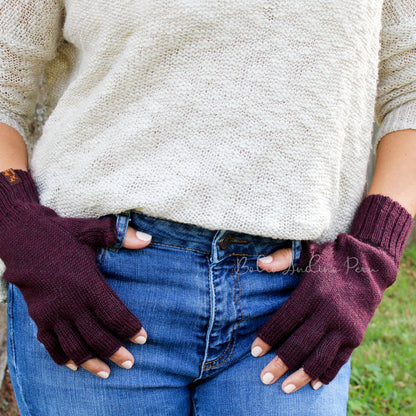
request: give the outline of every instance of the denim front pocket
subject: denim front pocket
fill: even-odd
[[[107,251],[118,252],[122,247],[124,242],[128,227],[130,219],[130,212],[123,212],[116,216],[117,220],[116,221],[117,239],[116,243],[111,247],[103,247],[99,249],[97,255],[96,259],[96,263],[99,267],[104,260]]]

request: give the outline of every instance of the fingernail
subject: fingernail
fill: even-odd
[[[263,352],[263,349],[259,346],[255,346],[251,351],[252,356],[256,357],[260,356]]]
[[[262,378],[262,382],[265,384],[270,384],[274,378],[274,375],[271,373],[269,372],[265,374],[264,375]]]
[[[145,344],[146,342],[146,338],[143,336],[139,336],[135,338],[135,342],[139,344]]]
[[[72,364],[66,364],[66,366],[70,369],[74,371],[77,371],[78,367],[76,365]]]
[[[259,258],[259,261],[266,264],[271,263],[273,261],[273,257],[269,255],[264,257]]]
[[[293,384],[290,384],[286,385],[283,389],[283,390],[285,393],[289,393],[293,392],[296,388],[297,387]]]
[[[105,371],[101,371],[97,373],[97,376],[102,377],[100,378],[107,379],[109,377],[109,373]]]
[[[321,381],[316,382],[313,386],[312,386],[314,390],[316,390],[320,388],[323,384]]]
[[[141,240],[146,242],[151,240],[152,238],[152,236],[146,233],[140,231],[136,231],[136,237]]]
[[[133,365],[133,362],[129,360],[124,362],[120,365],[124,368],[127,369],[131,369]]]

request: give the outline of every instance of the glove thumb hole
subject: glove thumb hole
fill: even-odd
[[[102,247],[111,247],[115,245],[117,241],[116,217],[112,215],[100,219],[92,218],[83,219],[73,218],[61,218],[64,227],[81,242],[95,249]]]

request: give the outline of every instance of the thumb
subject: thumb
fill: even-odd
[[[292,247],[286,247],[277,250],[274,252],[266,256],[259,257],[257,263],[259,267],[266,271],[273,272],[281,271],[287,269],[291,265],[292,259]]]
[[[146,233],[139,231],[135,230],[133,227],[129,226],[127,229],[123,244],[123,247],[130,249],[137,249],[145,247],[150,244],[152,237],[152,236]]]

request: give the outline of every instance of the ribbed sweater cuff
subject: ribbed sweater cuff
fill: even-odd
[[[367,242],[374,246],[382,248],[392,256],[393,256],[397,264],[398,263],[404,250],[406,242],[413,226],[413,219],[410,213],[401,205],[387,196],[379,194],[368,195],[361,203],[354,218],[350,233],[361,241]]]
[[[22,170],[17,170],[9,169],[0,172],[0,212],[3,212],[11,206],[17,201],[32,202],[39,203],[37,189],[30,173]]]
[[[386,114],[378,129],[376,131],[373,148],[373,154],[376,155],[377,153],[377,147],[380,141],[383,137],[389,133],[402,130],[411,129],[416,129],[416,100],[412,100],[408,102],[398,106]]]

